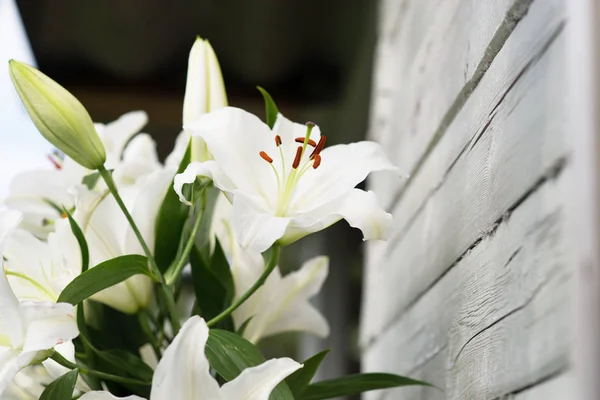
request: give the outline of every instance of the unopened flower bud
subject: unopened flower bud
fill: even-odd
[[[84,106],[68,91],[43,73],[31,66],[14,60],[9,60],[9,68],[12,81],[21,100],[33,122],[42,135],[53,145],[75,161],[86,168],[93,170],[97,169],[103,165],[106,159],[105,149],[94,127],[92,120]]]

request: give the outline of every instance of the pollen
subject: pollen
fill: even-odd
[[[47,157],[49,160],[57,170],[61,170],[62,169],[62,165],[52,157],[53,156],[49,154]]]
[[[280,135],[276,135],[275,138],[275,142],[277,147],[281,145],[282,143],[282,141]]]
[[[321,162],[321,156],[319,154],[315,154],[313,160],[313,165],[312,165],[314,169],[316,169],[320,166]]]
[[[266,152],[262,151],[259,154],[261,158],[268,162],[268,163],[272,163],[273,161],[273,160]]]
[[[297,169],[300,163],[301,158],[302,154],[302,146],[299,146],[297,149],[294,161],[293,160],[292,168]]]
[[[324,135],[322,135],[318,143],[315,148],[310,157],[313,158],[317,155],[321,154],[320,153],[323,149],[325,145],[326,141],[326,136]]]
[[[308,139],[307,144],[313,147],[316,147],[317,143],[313,140],[312,139]],[[295,142],[298,143],[304,143],[305,139],[304,137],[297,137],[296,139],[295,137]]]

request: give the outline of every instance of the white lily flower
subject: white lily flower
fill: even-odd
[[[228,107],[203,116],[185,127],[204,140],[214,159],[203,163],[191,163],[182,174],[177,175],[174,186],[182,201],[187,202],[182,193],[182,185],[191,183],[200,175],[212,178],[216,186],[224,192],[233,205],[233,227],[238,241],[242,247],[261,252],[269,248],[273,243],[288,244],[310,233],[321,230],[342,219],[363,232],[364,239],[386,239],[391,231],[392,216],[382,209],[374,193],[354,188],[370,173],[376,171],[398,171],[385,156],[379,144],[366,141],[344,145],[338,145],[323,149],[326,139],[315,124],[303,125],[291,122],[280,114],[272,131],[255,116],[240,109]]]
[[[311,333],[324,338],[329,334],[329,326],[326,320],[308,300],[319,292],[328,274],[328,257],[320,256],[307,261],[299,270],[282,277],[279,267],[275,268],[262,287],[258,290],[231,315],[237,330],[247,321],[251,319],[244,331],[243,336],[252,343],[256,343],[262,338],[284,332],[299,331]],[[220,196],[215,206],[211,231],[219,240],[229,262],[234,280],[236,298],[242,296],[256,281],[264,271],[264,261],[260,253],[242,249],[235,240],[231,227],[232,207],[224,196]]]
[[[74,306],[65,303],[39,302],[19,302],[11,288],[4,272],[4,268],[0,268],[0,302],[3,308],[0,317],[0,395],[4,392],[17,373],[32,362],[44,359],[47,355],[46,351],[50,350],[56,346],[72,339],[78,336],[77,324],[74,318]],[[8,237],[20,222],[20,213],[12,211],[0,211],[0,255]]]
[[[44,239],[55,229],[54,222],[64,216],[55,207],[65,207],[71,210],[74,206],[74,195],[68,190],[75,185],[81,184],[83,177],[94,172],[83,167],[58,152],[48,156],[56,169],[27,171],[16,176],[11,183],[8,196],[4,202],[7,206],[24,214],[23,228]],[[113,176],[118,184],[131,185],[140,177],[160,168],[154,142],[147,134],[140,134],[133,138],[147,122],[148,118],[144,111],[134,111],[123,115],[111,123],[94,125],[105,148],[107,159],[105,164],[108,169],[115,169]]]
[[[106,192],[102,193],[89,190],[81,184],[77,189],[77,207],[72,217],[77,221],[83,232],[89,246],[91,267],[100,263],[116,257],[131,254],[145,254],[121,210],[112,196]],[[163,169],[140,178],[133,186],[119,188],[120,194],[146,242],[152,247],[155,241],[155,225],[160,206],[174,174],[173,170]],[[147,276],[136,275],[120,283],[96,294],[91,298],[125,313],[133,314],[144,308],[149,304],[152,294],[152,281]],[[61,252],[68,265],[74,265],[81,271],[81,257],[74,235],[67,229],[60,232]]]
[[[271,391],[286,377],[303,366],[289,358],[272,359],[258,366],[246,369],[236,378],[220,387],[217,381],[210,373],[210,367],[205,355],[205,347],[209,334],[209,330],[204,320],[195,315],[185,323],[173,342],[166,350],[156,369],[152,383],[150,400],[268,400]],[[117,398],[106,392],[91,392],[81,397],[81,400],[108,400]],[[127,399],[141,399],[138,397],[132,396]]]
[[[214,50],[208,41],[198,37],[193,45],[189,55],[187,77],[183,108],[183,124],[185,125],[196,120],[201,116],[213,111],[228,106],[227,98],[220,66]],[[192,151],[191,158],[195,161],[205,161],[211,158],[204,141],[198,137],[192,137]]]

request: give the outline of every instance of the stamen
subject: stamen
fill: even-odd
[[[312,139],[308,139],[307,144],[313,147],[316,147],[317,143],[313,140]],[[304,137],[297,137],[296,139],[295,137],[295,142],[298,143],[304,143],[305,139]]]
[[[312,165],[314,169],[316,169],[320,166],[321,162],[321,156],[319,154],[315,154],[314,157],[313,161],[313,165]]]
[[[62,169],[62,165],[57,161],[49,154],[47,157],[53,165],[57,170],[61,170]]]
[[[281,145],[282,143],[281,137],[278,135],[276,135],[275,138],[275,142],[277,147]]]
[[[301,146],[300,145],[297,149],[297,150],[294,161],[293,160],[292,168],[297,169],[299,165],[303,150]]]
[[[273,160],[266,152],[262,151],[259,154],[261,158],[268,162],[268,163],[272,163],[273,161]]]
[[[326,136],[324,135],[322,135],[317,145],[312,153],[310,157],[313,158],[315,157],[313,156],[320,154],[320,153],[324,147],[326,142]]]

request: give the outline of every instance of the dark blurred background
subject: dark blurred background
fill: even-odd
[[[75,94],[87,108],[96,122],[108,122],[128,111],[139,109],[148,111],[150,122],[144,130],[155,138],[161,158],[170,153],[175,137],[180,131],[188,52],[197,35],[209,39],[221,63],[230,104],[263,116],[263,101],[255,86],[263,86],[272,94],[282,113],[299,122],[310,120],[319,124],[329,143],[351,142],[363,139],[367,128],[373,50],[375,38],[376,0],[179,0],[175,1],[143,0],[114,0],[92,1],[66,0],[21,0],[17,2],[39,68]],[[362,251],[360,234],[341,222],[326,232],[312,236],[296,244],[293,250],[285,252],[282,266],[293,269],[310,256],[326,253],[331,257],[330,274],[322,295],[317,301],[332,325],[332,336],[324,342],[303,335],[265,340],[265,351],[273,354],[293,348],[300,359],[324,348],[333,348],[319,377],[327,378],[358,370],[356,335],[361,288]]]

